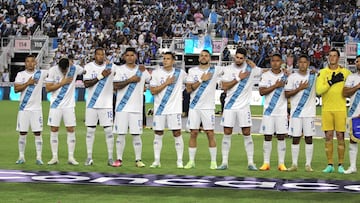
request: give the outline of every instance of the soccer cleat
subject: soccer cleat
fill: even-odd
[[[248,170],[253,171],[257,171],[258,170],[256,166],[253,164],[249,165],[248,166]]]
[[[25,162],[25,160],[24,159],[20,159],[16,161],[16,164],[24,164]]]
[[[184,167],[184,169],[188,169],[195,168],[195,162],[193,161],[189,161]]]
[[[111,165],[114,167],[121,167],[122,165],[122,160],[118,159]]]
[[[344,171],[344,174],[350,174],[358,172],[357,171],[357,169],[352,167],[349,167],[348,169]]]
[[[113,166],[114,161],[112,160],[114,159],[108,159],[108,166]]]
[[[280,164],[279,166],[278,164],[278,170],[281,171],[287,171],[287,169],[285,165],[284,164]]]
[[[305,167],[305,171],[308,172],[313,172],[314,171],[310,165],[306,165]]]
[[[224,164],[221,164],[220,166],[215,169],[220,170],[224,170],[228,169],[228,165]]]
[[[73,166],[78,165],[80,164],[74,159],[74,158],[70,158],[69,160],[68,158],[68,164],[71,165],[75,165]]]
[[[36,161],[36,165],[43,165],[44,164],[42,160],[38,159]]]
[[[286,170],[292,172],[297,171],[298,168],[297,165],[292,165],[291,167]]]
[[[258,169],[261,171],[265,171],[270,170],[270,165],[266,163],[265,163]]]
[[[330,173],[334,172],[335,169],[334,169],[333,165],[327,165],[327,166],[322,172],[326,173]]]
[[[180,169],[184,169],[183,163],[181,162],[177,162],[177,168]]]
[[[86,160],[84,165],[86,166],[90,166],[94,164],[94,160],[93,162],[92,158],[87,158],[87,160]]]
[[[339,165],[338,168],[338,173],[343,174],[344,174],[345,170],[343,166],[341,165]]]
[[[159,163],[157,163],[153,162],[150,166],[150,168],[161,168],[161,164]]]
[[[210,169],[213,170],[217,169],[217,163],[214,161],[212,161],[210,165]]]
[[[139,168],[144,168],[145,166],[145,165],[141,160],[137,160],[135,166]]]
[[[46,163],[49,165],[55,165],[59,163],[59,162],[57,158],[53,158],[48,162]]]

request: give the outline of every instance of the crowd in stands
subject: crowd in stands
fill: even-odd
[[[48,10],[48,6],[47,1],[43,0],[34,0],[30,1],[26,0],[3,0],[0,4],[1,8],[0,9],[0,37],[8,37],[12,35],[17,36],[28,36],[33,34],[36,29],[40,24],[43,18]]]
[[[51,37],[58,37],[59,44],[55,58],[55,62],[64,55],[72,54],[79,63],[85,63],[92,59],[91,55],[96,47],[105,47],[110,61],[120,63],[122,54],[127,47],[135,47],[139,54],[139,63],[148,64],[159,56],[159,48],[161,41],[175,37],[197,37],[212,32],[218,37],[228,37],[229,42],[248,49],[249,57],[255,61],[260,67],[267,67],[270,54],[275,52],[283,54],[284,59],[290,55],[297,57],[301,52],[309,55],[313,66],[321,67],[332,42],[342,42],[360,39],[360,19],[357,15],[356,0],[329,0],[325,1],[289,0],[258,1],[254,0],[245,1],[225,0],[212,1],[208,0],[183,0],[159,1],[151,0],[135,1],[141,3],[128,3],[131,1],[121,0],[62,0],[55,3],[54,8],[49,9],[49,17],[44,26],[44,33]],[[46,9],[45,1],[32,1],[24,5],[19,1],[7,0],[2,2],[2,22],[6,22],[4,27],[29,29],[30,24],[22,24],[18,22],[20,16],[32,17],[35,24],[40,21]],[[2,26],[2,36],[9,32],[18,36],[19,29],[11,29],[5,33]],[[232,60],[227,55],[223,60]],[[21,35],[30,33],[22,30]]]

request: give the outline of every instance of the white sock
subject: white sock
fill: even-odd
[[[264,163],[266,164],[270,164],[270,159],[272,148],[272,141],[264,141],[263,144],[263,151]]]
[[[27,135],[19,135],[18,143],[19,153],[19,159],[23,159],[26,157],[24,156],[26,144],[26,139]]]
[[[291,145],[292,159],[292,165],[293,165],[297,166],[298,164],[298,160],[300,145],[298,144],[293,144]]]
[[[95,138],[95,134],[96,128],[87,127],[86,141],[87,151],[87,158],[93,159],[92,158],[93,146]]]
[[[123,160],[123,154],[126,144],[126,139],[125,135],[121,134],[120,133],[117,137],[116,143],[116,147],[117,159],[122,160]]]
[[[349,146],[349,155],[350,163],[350,167],[355,169],[357,168],[356,166],[356,162],[358,150],[358,147],[356,143],[350,143]]]
[[[228,165],[228,158],[231,145],[231,139],[232,135],[231,134],[229,135],[224,134],[222,141],[222,165]]]
[[[157,164],[161,163],[160,162],[160,156],[162,148],[162,143],[163,135],[159,135],[155,134],[154,137],[153,148],[154,146],[154,162]]]
[[[286,145],[285,140],[278,140],[277,146],[278,150],[278,162],[279,166],[280,164],[284,164],[285,156],[286,149]]]
[[[42,160],[42,152],[43,140],[41,135],[39,136],[35,136],[35,140],[36,154],[36,159],[38,160]]]
[[[175,141],[175,147],[177,154],[177,163],[182,163],[183,155],[184,148],[184,144],[183,139],[181,134],[180,136],[176,137],[174,137]]]
[[[104,128],[104,129],[106,140],[107,147],[108,153],[108,159],[113,159],[113,155],[114,141],[114,137],[112,133],[112,129],[111,127],[108,127]]]
[[[53,159],[57,159],[58,157],[58,132],[50,132],[50,142],[51,146],[52,156]]]
[[[188,148],[189,152],[189,161],[190,161],[194,162],[197,149],[196,147],[190,147]]]
[[[68,157],[69,161],[70,159],[74,159],[74,154],[76,141],[75,132],[67,132],[67,137],[68,153]]]
[[[313,155],[313,144],[305,144],[305,149],[306,161],[306,165],[311,166],[312,159]]]
[[[135,160],[141,160],[142,156],[142,144],[141,135],[134,135],[132,136],[133,138],[133,144],[135,155]]]
[[[243,136],[244,138],[244,144],[247,155],[248,163],[248,165],[254,165],[253,156],[254,158],[254,145],[253,140],[251,135],[247,135],[249,136]]]
[[[216,162],[217,152],[217,147],[209,147],[210,156],[211,160],[211,162]]]

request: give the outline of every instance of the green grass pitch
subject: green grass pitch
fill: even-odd
[[[0,128],[0,169],[47,171],[73,171],[86,172],[90,171],[112,173],[141,174],[162,174],[228,176],[289,179],[301,179],[348,180],[359,181],[360,177],[356,174],[351,175],[329,174],[324,174],[320,171],[325,167],[326,163],[323,139],[314,139],[313,173],[306,173],[303,169],[305,159],[304,150],[304,143],[302,139],[299,161],[299,170],[295,172],[277,172],[277,163],[276,140],[274,138],[271,162],[272,166],[271,170],[266,172],[252,172],[247,170],[247,163],[242,136],[236,135],[232,136],[232,146],[229,158],[229,169],[225,171],[209,170],[209,155],[206,136],[202,133],[198,138],[198,148],[196,158],[196,169],[186,170],[176,169],[176,153],[174,147],[174,140],[169,131],[165,134],[161,159],[162,169],[140,168],[135,167],[131,136],[128,134],[124,158],[124,165],[120,169],[107,166],[107,154],[104,136],[102,128],[97,128],[93,154],[95,165],[90,167],[84,167],[84,163],[86,156],[84,116],[85,102],[78,102],[76,107],[77,121],[76,135],[77,141],[75,156],[80,163],[79,167],[67,165],[67,156],[66,133],[62,125],[59,135],[59,164],[54,166],[36,166],[35,161],[35,155],[34,136],[30,133],[27,139],[26,154],[26,164],[17,166],[15,162],[18,157],[18,150],[17,146],[18,134],[15,130],[18,102],[0,101],[0,113],[1,117]],[[47,184],[19,183],[0,183],[0,192],[1,202],[263,202],[267,201],[276,202],[297,202],[320,201],[337,202],[345,200],[349,202],[357,202],[360,194],[300,192],[287,192],[248,190],[210,189],[156,187],[105,186],[81,185]],[[142,136],[143,142],[143,161],[149,166],[153,160],[153,133],[151,129],[145,129]],[[44,164],[51,159],[49,135],[49,127],[44,124],[43,138],[44,142],[43,151],[43,158]],[[263,136],[254,134],[255,153],[254,160],[258,167],[262,164],[262,150]],[[291,166],[291,140],[287,138],[286,166]],[[184,165],[187,161],[189,133],[183,132],[185,146],[184,157]],[[221,163],[221,144],[222,134],[216,134],[218,146],[217,163]],[[46,125],[49,105],[48,101],[43,103],[44,122]],[[348,142],[347,140],[345,166],[348,167]],[[253,111],[261,112],[258,107],[252,107]],[[337,157],[335,147],[334,157]]]

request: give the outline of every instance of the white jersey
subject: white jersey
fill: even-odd
[[[37,80],[35,86],[31,85],[27,87],[24,91],[21,92],[20,101],[20,111],[25,110],[41,110],[42,108],[41,101],[42,103],[42,92],[44,81],[47,76],[48,71],[44,70],[36,70],[33,72],[29,72],[25,70],[24,71],[18,72],[16,77],[15,80],[15,84],[23,84],[27,82],[30,78],[36,78]]]
[[[227,95],[226,95],[224,108],[227,109],[231,109],[233,110],[238,109],[242,109],[250,105],[253,85],[254,78],[261,75],[262,70],[258,67],[252,68],[248,67],[248,64],[245,62],[239,67],[234,64],[228,66],[224,68],[224,74],[222,78],[223,83],[224,82],[229,82],[233,80],[238,76],[240,72],[245,72],[250,70],[251,68],[251,73],[247,79],[242,80],[231,88],[227,90]]]
[[[154,114],[155,116],[159,108],[160,104],[165,104],[165,105],[162,111],[161,115],[170,114],[181,114],[182,112],[182,99],[183,83],[185,82],[186,74],[184,70],[180,69],[179,70],[179,76],[175,84],[172,92],[170,95],[166,95],[167,89],[170,87],[168,86],[165,88],[160,92],[158,94],[154,95]],[[172,77],[174,75],[175,69],[175,68],[168,72],[162,68],[161,68],[154,70],[152,73],[152,78],[150,82],[150,87],[155,87],[160,85],[164,83],[168,77]],[[166,96],[165,98],[163,97]]]
[[[316,115],[316,96],[315,89],[316,79],[316,75],[314,74],[310,75],[310,73],[309,72],[305,75],[300,74],[297,72],[295,72],[288,77],[287,82],[284,88],[286,90],[284,91],[289,91],[294,90],[298,88],[300,83],[303,82],[307,81],[309,83],[309,87],[312,86],[308,97],[304,96],[303,97],[305,89],[298,92],[298,93],[290,98],[291,110],[291,117],[296,116],[294,117],[315,117]],[[310,76],[311,76],[312,80],[312,84],[310,84]],[[308,91],[310,90],[305,90]],[[295,115],[294,114],[295,111]]]
[[[202,75],[207,73],[212,70],[213,70],[212,77],[209,81],[209,82],[205,88],[205,89],[199,87],[194,91],[190,94],[191,99],[190,100],[190,108],[195,109],[215,109],[215,95],[216,87],[218,79],[222,76],[223,72],[223,71],[222,67],[217,66],[212,69],[211,68],[203,69],[199,68],[199,66],[197,66],[190,69],[189,70],[188,75],[186,81],[186,83],[194,83],[196,82],[200,79]],[[206,85],[202,83],[201,85]],[[193,99],[196,98],[195,100]]]
[[[280,93],[278,97],[274,96],[275,92],[279,92],[279,88],[276,88],[276,89],[267,95],[265,95],[264,114],[264,115],[271,116],[286,116],[287,114],[287,100],[285,96],[284,89],[282,88]],[[281,80],[284,75],[284,73],[282,72],[278,74],[273,73],[271,70],[262,74],[261,79],[259,85],[259,87],[265,87],[267,88],[273,85],[279,80]],[[276,102],[275,105],[270,105],[270,102]]]
[[[61,80],[65,77],[73,77],[72,81],[69,85],[65,85],[52,92],[50,102],[50,107],[53,108],[70,108],[75,107],[75,84],[77,75],[79,75],[83,73],[83,68],[79,66],[74,66],[74,70],[71,66],[65,76],[64,74],[63,74],[57,65],[52,67],[49,70],[48,76],[45,81],[47,83],[52,83],[56,84],[61,82]]]
[[[151,77],[148,71],[146,70],[141,73],[141,80],[137,83],[129,83],[126,87],[117,90],[117,96],[115,110],[119,109],[123,112],[136,112],[141,113],[142,111],[144,90],[145,82],[149,82]],[[139,69],[137,65],[135,68],[129,68],[125,64],[120,66],[115,65],[113,66],[115,75],[114,76],[114,82],[119,82],[124,81],[130,78],[136,74]],[[122,101],[121,103],[120,105],[120,101]],[[133,87],[134,84],[134,89]]]
[[[350,106],[348,110],[348,117],[356,117],[360,115],[360,104],[359,106],[360,101],[355,103],[355,99],[358,91],[359,93],[359,90],[358,89],[357,92],[356,92],[351,96],[350,101]],[[351,88],[355,86],[360,83],[360,74],[358,73],[354,73],[350,75],[346,78],[345,87],[347,87]],[[358,101],[360,99],[359,97]]]
[[[114,108],[112,107],[113,95],[113,79],[114,75],[113,71],[113,67],[111,68],[112,72],[109,76],[104,78],[91,87],[87,88],[88,92],[88,96],[86,102],[87,108]],[[89,62],[91,63],[86,64],[84,68],[86,72],[83,77],[83,81],[90,80],[96,78],[97,78],[98,74],[101,74],[104,69],[105,69],[106,65],[105,63],[102,65],[98,65],[94,62]]]

